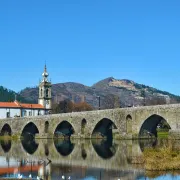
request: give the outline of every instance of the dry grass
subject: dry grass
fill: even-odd
[[[173,140],[163,140],[159,145],[158,147],[154,148],[145,148],[145,149],[142,156],[132,157],[132,159],[131,163],[134,164],[140,164],[144,165],[144,168],[149,171],[169,171],[180,170],[180,151],[179,142],[177,147],[177,141]]]
[[[148,170],[158,171],[173,170],[179,170],[180,168],[180,151],[174,149],[173,146],[173,142],[172,142],[165,145],[163,147],[155,148],[151,148],[145,149],[144,153],[143,154],[145,169]]]

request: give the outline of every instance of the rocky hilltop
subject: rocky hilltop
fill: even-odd
[[[68,99],[74,101],[74,102],[85,101],[91,105],[96,108],[98,107],[98,100],[97,96],[100,96],[101,100],[101,108],[110,108],[115,106],[118,107],[119,105],[122,107],[145,105],[165,104],[168,103],[176,103],[180,102],[180,97],[167,92],[163,91],[141,84],[139,84],[133,81],[124,79],[120,80],[110,77],[105,79],[98,82],[91,87],[78,83],[71,82],[54,84],[52,86],[52,91],[53,103],[57,103],[60,101]],[[20,92],[20,96],[28,101],[37,103],[38,95],[38,87],[34,88],[26,88]],[[112,104],[114,105],[109,105]]]

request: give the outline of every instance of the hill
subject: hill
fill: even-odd
[[[0,101],[3,102],[12,102],[16,99],[15,98],[20,102],[30,102],[30,103],[33,101],[28,101],[26,98],[22,97],[21,96],[21,95],[17,93],[2,86],[0,86]]]
[[[120,106],[123,107],[131,106],[148,105],[162,104],[171,103],[180,103],[180,97],[175,95],[168,92],[162,91],[155,88],[151,87],[141,84],[139,84],[133,81],[124,79],[120,80],[110,77],[105,79],[98,82],[91,87],[78,83],[71,82],[54,84],[52,86],[52,91],[53,103],[57,103],[60,101],[68,99],[76,102],[85,101],[90,104],[94,107],[98,108],[98,100],[97,96],[100,96],[101,104],[101,108],[111,108]],[[27,101],[33,102],[37,103],[38,97],[38,87],[34,88],[26,88],[20,92],[20,97],[24,98]]]

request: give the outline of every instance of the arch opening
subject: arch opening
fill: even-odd
[[[47,120],[45,123],[45,127],[44,132],[47,133],[48,133],[49,129],[49,122]]]
[[[6,124],[2,127],[1,132],[1,136],[7,136],[5,135],[10,136],[12,135],[12,131],[10,126],[8,125],[10,124]]]
[[[85,132],[85,128],[87,123],[86,119],[83,119],[81,122],[81,134],[84,134]]]
[[[34,136],[39,133],[39,131],[35,124],[31,122],[27,124],[24,128],[22,132],[21,137],[23,137],[23,139],[27,139],[30,140],[28,139],[32,140],[36,137]]]
[[[170,126],[164,118],[158,115],[155,114],[151,116],[145,120],[140,129],[139,135],[140,139],[141,137],[144,138],[155,138],[153,137],[157,138],[159,133],[157,132],[168,132],[171,128]]]
[[[98,122],[94,129],[92,134],[92,138],[102,139],[106,139],[108,141],[112,141],[113,137],[113,130],[118,128],[116,126],[110,119],[104,118],[102,120]]]
[[[70,139],[71,135],[74,134],[75,130],[74,132],[74,129],[71,124],[67,121],[62,121],[56,128],[54,134],[54,136],[55,138],[68,139],[66,140]]]
[[[133,133],[132,132],[132,119],[131,115],[127,115],[126,120],[126,132],[129,134]]]

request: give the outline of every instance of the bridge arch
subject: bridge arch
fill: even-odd
[[[85,133],[85,129],[87,124],[87,122],[85,118],[83,120],[82,118],[81,125],[81,134],[84,134]]]
[[[65,120],[61,122],[57,125],[57,126],[54,132],[54,136],[57,137],[66,138],[70,138],[75,132],[74,128],[71,123]]]
[[[161,126],[166,126],[167,129],[171,129],[171,128],[166,119],[160,115],[154,114],[150,116],[143,121],[140,127],[139,136],[140,137],[149,136],[147,137],[152,136],[157,137],[157,128],[161,128]]]
[[[100,120],[95,126],[93,131],[91,135],[92,138],[96,137],[97,138],[104,138],[108,140],[112,140],[113,138],[113,129],[117,129],[117,127],[113,121],[107,118],[104,118]]]
[[[36,125],[32,122],[28,122],[22,129],[22,131],[21,136],[28,135],[33,135],[31,136],[35,137],[35,135],[39,133],[39,131]]]
[[[2,128],[0,133],[1,135],[2,136],[7,135],[11,136],[12,135],[12,131],[10,125],[6,123],[7,124],[4,124]]]
[[[49,129],[49,121],[46,121],[44,127],[44,133],[48,133]]]
[[[130,134],[132,133],[132,117],[129,113],[126,117],[126,131],[129,135]]]

